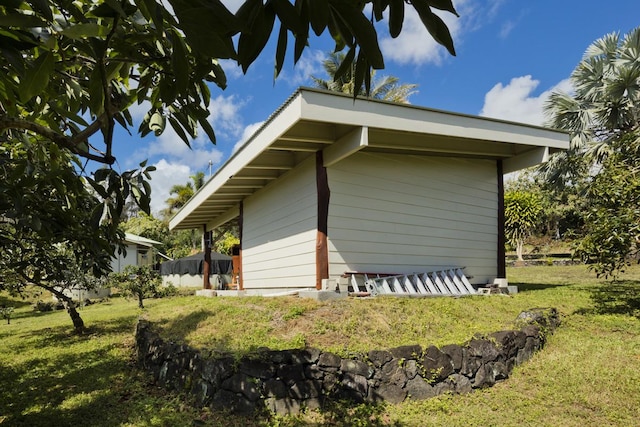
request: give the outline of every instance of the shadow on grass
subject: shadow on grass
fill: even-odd
[[[618,314],[629,315],[640,319],[640,281],[631,280],[606,283],[592,290],[591,296],[594,306],[593,311],[598,314]]]

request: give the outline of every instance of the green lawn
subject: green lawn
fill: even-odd
[[[520,286],[520,292],[512,297],[491,297],[419,299],[365,299],[322,303],[294,298],[268,299],[205,299],[182,297],[146,301],[146,310],[138,310],[135,301],[118,298],[83,308],[81,314],[90,331],[82,336],[74,335],[66,312],[34,313],[29,304],[0,294],[0,304],[12,304],[16,309],[10,325],[0,322],[0,426],[190,426],[194,425],[269,426],[316,425],[473,426],[634,426],[640,418],[640,268],[634,267],[616,284],[597,279],[582,266],[566,267],[530,267],[509,270],[509,281]],[[517,313],[527,308],[556,306],[563,315],[563,324],[544,349],[529,362],[515,370],[512,377],[490,389],[463,396],[444,396],[426,401],[374,406],[337,405],[322,412],[287,418],[264,416],[247,419],[190,407],[187,398],[155,387],[133,364],[133,326],[141,314],[160,326],[165,337],[188,342],[193,346],[247,352],[261,346],[280,348],[314,345],[344,354],[406,344],[438,345],[468,340],[475,332],[486,333],[510,327]]]

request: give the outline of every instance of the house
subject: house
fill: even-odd
[[[170,229],[199,228],[206,232],[230,221],[237,221],[240,232],[240,288],[250,294],[270,293],[307,288],[322,289],[323,280],[337,278],[348,272],[405,274],[461,267],[473,285],[484,284],[505,276],[503,213],[503,175],[544,162],[552,152],[569,149],[569,136],[564,132],[533,126],[363,98],[304,88],[294,93],[216,173],[170,221]]]
[[[126,248],[126,253],[116,253],[116,257],[112,261],[111,266],[113,272],[121,273],[128,265],[142,266],[147,265],[152,267],[155,263],[154,245],[159,245],[162,243],[130,233],[125,233],[125,239],[124,243]]]
[[[152,266],[155,262],[154,245],[158,245],[162,243],[129,233],[125,233],[125,239],[126,253],[119,253],[116,249],[116,257],[112,259],[111,266],[113,272],[121,273],[127,265],[148,265]],[[94,289],[88,289],[78,284],[68,288],[62,289],[63,293],[75,300],[79,301],[83,301],[104,298],[111,295],[111,288],[98,287]],[[54,300],[57,300],[54,295]]]

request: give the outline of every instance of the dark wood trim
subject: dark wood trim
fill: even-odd
[[[504,226],[505,222],[504,205],[504,189],[503,166],[502,160],[497,160],[497,182],[498,200],[497,231],[497,270],[498,278],[506,278],[506,263],[505,240],[505,230]]]
[[[328,215],[330,195],[327,172],[323,162],[323,155],[322,151],[316,151],[316,173],[317,195],[317,228],[316,251],[316,289],[320,290],[322,287],[322,279],[328,279],[329,275],[328,246]]]
[[[239,208],[238,222],[239,240],[240,241],[239,245],[238,258],[239,265],[238,272],[239,270],[238,279],[238,290],[244,290],[243,277],[242,245],[243,243],[243,201],[240,201]]]
[[[206,223],[203,227],[204,258],[203,271],[203,289],[211,289],[210,277],[211,267],[211,235],[207,233]]]

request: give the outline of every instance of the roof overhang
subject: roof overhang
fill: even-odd
[[[503,159],[503,172],[508,173],[544,162],[552,152],[569,149],[569,135],[565,132],[534,126],[364,98],[354,99],[349,95],[303,88],[293,94],[215,174],[170,221],[170,229],[214,228],[238,216],[240,201],[264,187],[321,149],[325,166],[329,166],[358,151],[385,153],[491,159]]]

